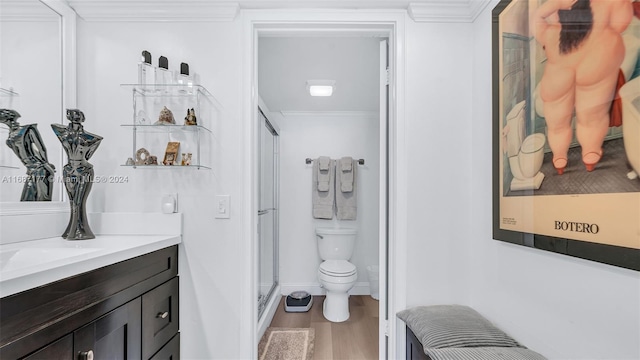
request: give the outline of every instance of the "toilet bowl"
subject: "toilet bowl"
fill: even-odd
[[[524,137],[525,132],[524,125],[525,121],[526,102],[522,101],[514,106],[507,115],[507,124],[504,129],[504,136],[506,136],[506,151],[508,158],[510,168],[513,178],[510,184],[510,189],[514,191],[521,190],[539,189],[544,178],[544,174],[540,171],[544,157],[544,147],[546,139],[544,134],[537,133]]]
[[[353,229],[316,228],[316,235],[320,257],[323,261],[318,270],[318,279],[322,288],[326,290],[326,295],[323,305],[323,314],[326,319],[332,322],[342,322],[347,320],[350,316],[348,299],[349,297],[348,291],[354,286],[357,279],[357,271],[356,266],[348,261],[352,257],[357,231]]]
[[[622,128],[625,151],[629,163],[633,170],[627,176],[631,179],[637,178],[640,173],[640,77],[636,77],[624,85],[619,92],[622,102]]]

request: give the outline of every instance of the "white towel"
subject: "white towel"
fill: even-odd
[[[320,191],[319,189],[318,174],[320,173],[319,169],[319,161],[313,161],[312,178],[312,214],[315,219],[331,219],[333,218],[335,195],[335,161],[330,160],[328,171],[328,186],[327,191]]]
[[[319,164],[319,170],[328,170],[331,164],[331,160],[329,157],[325,156],[320,156],[317,160],[317,161]]]
[[[335,198],[336,196],[337,220],[356,220],[357,212],[357,160],[352,160],[352,189],[350,192],[336,191]],[[342,189],[342,176],[336,176],[336,189]]]
[[[354,177],[353,176],[353,170],[352,170],[355,166],[351,157],[342,157],[340,161],[340,166],[338,167],[342,170],[336,172],[341,177],[340,190],[343,192],[352,192],[353,190]]]
[[[314,170],[317,174],[317,190],[321,192],[325,192],[329,191],[330,187],[330,177],[332,173],[331,169],[332,161],[329,157],[321,156],[315,160],[314,165],[317,164],[317,168]]]

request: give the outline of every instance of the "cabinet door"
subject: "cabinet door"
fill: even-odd
[[[141,298],[137,298],[119,307],[100,318],[75,331],[74,334],[74,354],[76,354],[78,360],[89,359],[120,359],[124,360],[141,359]],[[86,356],[91,352],[92,356]]]
[[[62,338],[26,357],[22,360],[48,360],[55,359],[62,360],[64,359],[69,360],[73,360],[73,334],[69,334]]]
[[[174,278],[152,290],[142,296],[142,313],[143,331],[142,329],[143,358],[148,359],[170,340],[179,331],[179,276]]]

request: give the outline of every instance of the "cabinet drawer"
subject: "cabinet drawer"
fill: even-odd
[[[149,360],[180,360],[180,333],[178,333],[157,353]]]
[[[142,296],[142,359],[148,359],[153,355],[177,333],[179,329],[179,277],[174,278],[152,290]]]

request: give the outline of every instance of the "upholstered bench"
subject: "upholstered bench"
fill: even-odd
[[[469,307],[458,305],[434,305],[430,306],[418,306],[401,311],[396,315],[407,324],[407,359],[415,360],[547,360],[543,356],[525,347],[498,328],[477,312]]]

